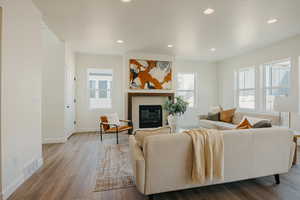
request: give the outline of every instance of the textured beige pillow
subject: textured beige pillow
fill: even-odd
[[[165,134],[170,134],[171,132],[171,128],[169,127],[158,127],[160,128],[143,129],[139,129],[135,131],[135,138],[137,142],[138,145],[142,148],[143,148],[145,138],[148,136],[158,135]]]

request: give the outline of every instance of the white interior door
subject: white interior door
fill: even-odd
[[[68,137],[75,132],[75,101],[74,103],[75,97],[75,79],[74,81],[75,73],[74,68],[67,66],[66,69],[66,80],[65,87],[66,85],[65,92],[65,133],[67,137]]]
[[[2,118],[1,114],[2,112],[1,105],[1,101],[2,97],[1,86],[2,68],[1,64],[2,62],[2,43],[1,45],[2,41],[2,7],[0,7],[0,198],[1,200],[2,188],[2,171],[1,166],[2,166],[1,162],[2,164],[2,159],[1,155],[2,155],[1,151],[2,147],[1,148],[2,140],[1,142],[2,137],[1,128],[1,116]]]

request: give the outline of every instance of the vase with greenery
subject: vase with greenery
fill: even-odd
[[[168,118],[168,125],[174,130],[172,131],[176,131],[176,124],[178,120],[178,118],[186,112],[188,106],[188,102],[184,101],[182,97],[177,97],[176,96],[175,101],[169,100],[167,100],[163,106],[164,110],[168,112],[169,113]]]

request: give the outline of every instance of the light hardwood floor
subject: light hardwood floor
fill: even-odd
[[[124,189],[101,192],[93,192],[96,175],[97,159],[97,153],[103,153],[102,147],[98,134],[89,133],[87,134],[76,134],[71,137],[66,144],[43,145],[43,149],[44,163],[43,167],[21,186],[8,200],[105,200],[143,200],[147,198],[137,192],[135,188]],[[275,185],[273,176],[262,178],[212,186],[175,192],[172,192],[156,195],[154,199],[161,200],[274,200],[280,199],[289,200],[300,200],[300,166],[294,166],[289,173],[281,176],[281,185]],[[111,143],[116,141],[109,136],[104,136],[104,143]],[[120,136],[120,143],[128,143],[127,135]]]

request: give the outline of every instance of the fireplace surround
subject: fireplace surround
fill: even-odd
[[[140,124],[139,123],[139,105],[163,105],[164,100],[162,101],[163,98],[167,99],[174,100],[174,92],[168,92],[164,93],[160,92],[161,93],[155,92],[156,93],[144,92],[128,92],[128,99],[127,104],[128,102],[128,107],[127,113],[128,115],[127,119],[132,120],[134,128],[134,129],[138,129]],[[163,110],[162,113],[162,126],[165,122],[166,118],[166,114]],[[156,98],[156,97],[160,97],[161,98]]]

